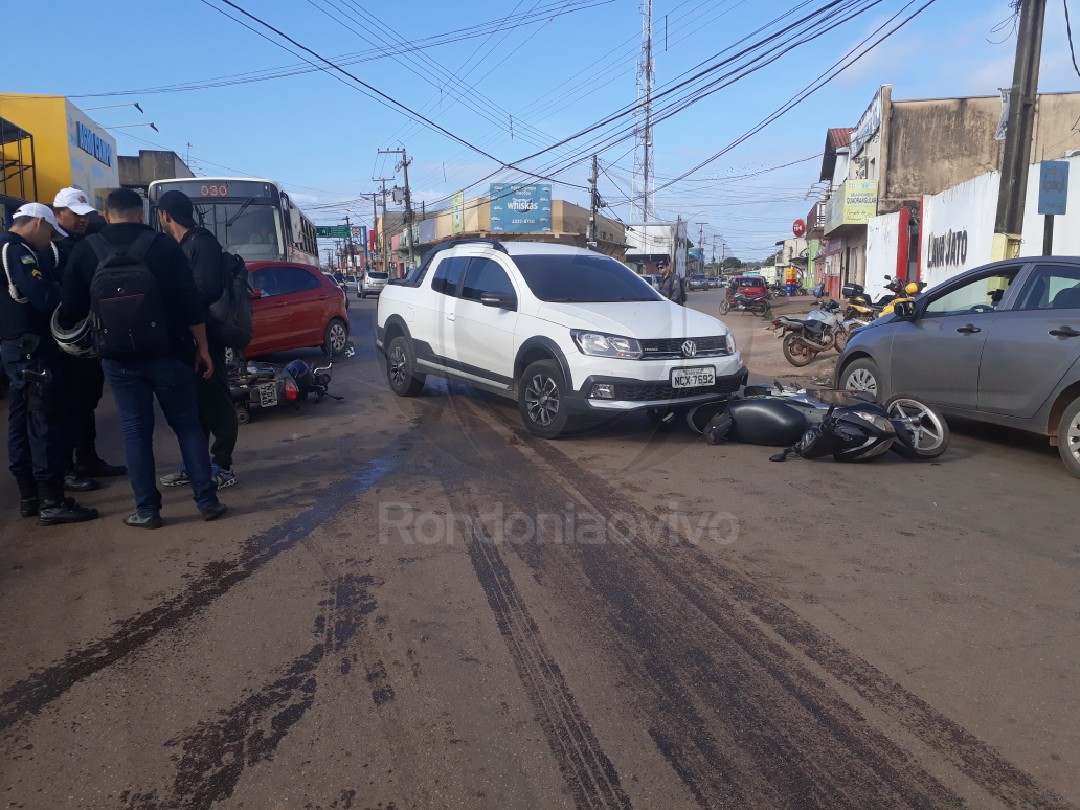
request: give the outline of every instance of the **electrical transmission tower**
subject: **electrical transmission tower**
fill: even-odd
[[[643,0],[641,8],[643,16],[642,50],[637,72],[637,102],[636,116],[633,189],[637,215],[635,219],[643,224],[648,222],[650,210],[650,197],[653,173],[653,146],[651,108],[654,81],[652,35],[652,0]]]

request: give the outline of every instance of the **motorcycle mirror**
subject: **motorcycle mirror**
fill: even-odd
[[[775,454],[769,457],[769,462],[786,462],[788,455],[786,451],[781,453]]]

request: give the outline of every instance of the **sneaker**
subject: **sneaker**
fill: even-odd
[[[181,465],[174,473],[167,474],[159,477],[159,482],[166,487],[174,487],[191,484],[185,466]]]
[[[148,529],[155,529],[159,528],[164,524],[159,514],[141,515],[136,511],[124,519],[124,523],[129,526]]]
[[[231,470],[213,465],[212,470],[212,479],[216,485],[217,489],[220,490],[231,486],[236,483],[236,477]]]
[[[198,511],[204,521],[212,521],[221,517],[226,511],[226,506],[219,502],[212,506]]]

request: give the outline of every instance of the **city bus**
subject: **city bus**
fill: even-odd
[[[151,182],[148,190],[150,222],[155,228],[159,228],[156,211],[160,196],[170,190],[179,190],[189,197],[194,205],[196,223],[211,231],[226,250],[238,254],[248,262],[267,261],[283,261],[320,266],[315,226],[290,200],[289,196],[274,181],[252,178],[178,178]]]

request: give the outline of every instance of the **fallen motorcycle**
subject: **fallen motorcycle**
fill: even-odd
[[[241,424],[249,424],[252,411],[289,405],[297,408],[313,394],[318,402],[326,396],[339,401],[343,398],[329,393],[329,387],[332,379],[333,357],[328,354],[326,365],[313,367],[303,360],[297,359],[283,365],[260,362],[242,362],[229,365],[227,374],[233,402],[236,409],[237,421]],[[356,350],[350,342],[344,353],[345,357],[352,357]]]
[[[742,398],[725,403],[713,403],[692,409],[686,418],[692,428],[703,433],[707,442],[713,444],[731,441],[786,448],[772,458],[781,462],[791,455],[814,458],[828,455],[845,462],[869,460],[891,450],[908,459],[935,459],[948,449],[949,428],[937,408],[905,395],[894,396],[883,406],[866,393],[843,390],[789,388],[775,382],[773,386],[746,386]]]

